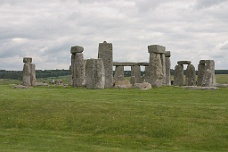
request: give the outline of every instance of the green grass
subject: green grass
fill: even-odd
[[[217,83],[226,84],[228,84],[228,74],[218,74],[217,73],[216,78]]]
[[[7,85],[0,85],[0,150],[4,152],[31,152],[48,151],[52,152],[73,151],[104,151],[123,152],[153,151],[157,152],[166,151],[199,151],[228,151],[228,88],[222,88],[218,90],[191,90],[174,87],[170,87],[154,88],[147,91],[143,91],[135,89],[122,89],[88,90],[83,88],[45,87],[36,87],[29,89],[15,89],[11,86]]]

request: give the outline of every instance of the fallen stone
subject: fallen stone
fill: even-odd
[[[228,84],[221,84],[217,83],[216,86],[217,87],[228,87]]]
[[[118,80],[120,81],[116,81],[114,84],[114,88],[127,89],[132,87],[132,85],[129,80]]]
[[[152,88],[151,84],[147,82],[142,82],[144,83],[136,83],[134,84],[134,88],[139,88],[141,90],[148,90]]]
[[[35,86],[49,86],[49,84],[48,83],[36,82]]]
[[[14,88],[25,89],[32,88],[27,86],[21,85],[17,85],[15,86],[14,87]]]

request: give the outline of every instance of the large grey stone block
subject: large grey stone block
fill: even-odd
[[[112,43],[107,43],[105,40],[103,43],[99,43],[98,59],[99,58],[101,58],[103,61],[105,72],[105,88],[109,88],[113,87],[113,56],[112,47]]]
[[[191,64],[190,63],[187,67],[186,72],[186,82],[185,80],[186,86],[195,86],[196,84],[196,74],[195,67]]]
[[[165,52],[165,47],[164,46],[156,45],[151,45],[149,46],[148,47],[148,53],[155,53],[164,54]]]
[[[124,66],[116,66],[115,71],[114,78],[115,82],[120,80],[121,77],[123,80],[124,76]]]
[[[71,49],[71,54],[82,53],[84,50],[85,49],[81,46],[72,46]]]
[[[105,72],[104,68],[103,61],[102,59],[87,59],[86,64],[86,88],[91,89],[104,89],[105,83]]]
[[[165,62],[166,74],[165,83],[166,81],[165,85],[168,86],[172,85],[171,84],[171,76],[170,72],[171,64],[170,58],[171,54],[170,51],[166,51],[165,54]]]
[[[83,54],[81,53],[76,53],[75,56],[73,66],[73,86],[76,87],[81,87],[83,86],[84,76],[84,61]]]
[[[177,86],[183,86],[184,84],[184,68],[182,64],[179,64],[175,66],[174,77],[174,85]]]
[[[165,48],[164,46],[156,45],[152,45],[148,46],[148,51],[150,54],[149,64],[146,72],[146,76],[145,77],[147,82],[149,82],[152,86],[156,86],[158,87],[164,85],[166,85],[166,71],[165,54]]]
[[[214,60],[200,60],[198,67],[198,76],[197,85],[200,86],[207,87],[211,87],[216,85],[215,70],[215,64]]]

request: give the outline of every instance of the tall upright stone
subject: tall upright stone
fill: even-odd
[[[171,56],[171,52],[169,51],[165,51],[165,63],[166,67],[165,65],[166,69],[166,74],[165,83],[166,81],[165,85],[170,86],[171,84],[171,76],[170,72],[171,64],[170,58]]]
[[[150,45],[152,46],[148,46],[148,51],[150,54],[150,59],[148,68],[146,72],[146,81],[150,83],[153,86],[161,86],[166,84],[165,76],[166,76],[165,58],[165,54],[164,56],[165,51],[165,47],[157,45]]]
[[[32,64],[32,58],[30,57],[24,57],[23,60],[24,65],[23,68],[23,85],[28,86],[32,86],[36,85],[36,77],[35,68],[35,64]]]
[[[85,76],[84,71],[85,73],[84,64],[84,59],[83,54],[84,48],[80,46],[74,46],[72,47],[71,48],[71,55],[72,53],[71,60],[71,66],[72,72],[73,86],[76,87],[81,87],[83,86],[84,78],[84,74]]]
[[[121,77],[122,80],[124,77],[124,66],[118,65],[120,66],[116,66],[115,71],[114,78],[115,82],[119,81]]]
[[[140,65],[133,65],[135,66],[131,66],[131,73],[132,81],[133,85],[135,83],[141,83],[142,81],[141,74]]]
[[[215,70],[215,64],[214,60],[200,60],[198,67],[198,75],[197,86],[200,86],[211,87],[216,85]]]
[[[98,59],[99,58],[101,58],[103,61],[105,72],[105,88],[109,88],[113,87],[113,58],[112,43],[107,43],[105,40],[103,43],[99,43]]]
[[[86,76],[86,88],[91,89],[104,89],[105,83],[105,72],[104,68],[103,61],[102,59],[87,59],[86,64],[85,74]]]
[[[186,82],[186,86],[195,86],[196,84],[196,73],[194,65],[190,64],[187,66],[186,73],[186,79],[185,84]]]
[[[174,76],[174,80],[173,85],[178,86],[183,86],[184,84],[184,68],[183,64],[179,64],[175,66]]]

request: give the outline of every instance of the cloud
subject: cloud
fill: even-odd
[[[227,1],[228,0],[197,0],[195,4],[194,5],[195,8],[198,9],[203,9],[213,7],[215,7],[220,4]]]
[[[5,24],[0,24],[0,65],[11,65],[3,67],[6,69],[23,69],[17,66],[21,64],[23,56],[31,56],[38,69],[68,69],[70,62],[70,47],[76,45],[80,45],[84,47],[84,58],[97,58],[98,44],[106,40],[108,42],[113,44],[113,57],[115,61],[149,61],[149,56],[147,48],[148,45],[157,44],[165,46],[167,50],[171,51],[171,57],[173,68],[178,60],[191,60],[196,67],[200,59],[218,59],[217,51],[224,55],[219,58],[220,64],[215,68],[228,69],[227,61],[227,45],[228,35],[227,31],[228,21],[228,2],[224,0],[205,1],[201,0],[197,1],[193,0],[188,1],[178,0],[171,1],[167,0],[111,0],[107,1],[103,0],[52,0],[48,1],[40,0],[25,0],[21,1],[9,0],[0,0],[0,22]],[[6,64],[7,60],[10,64]]]

